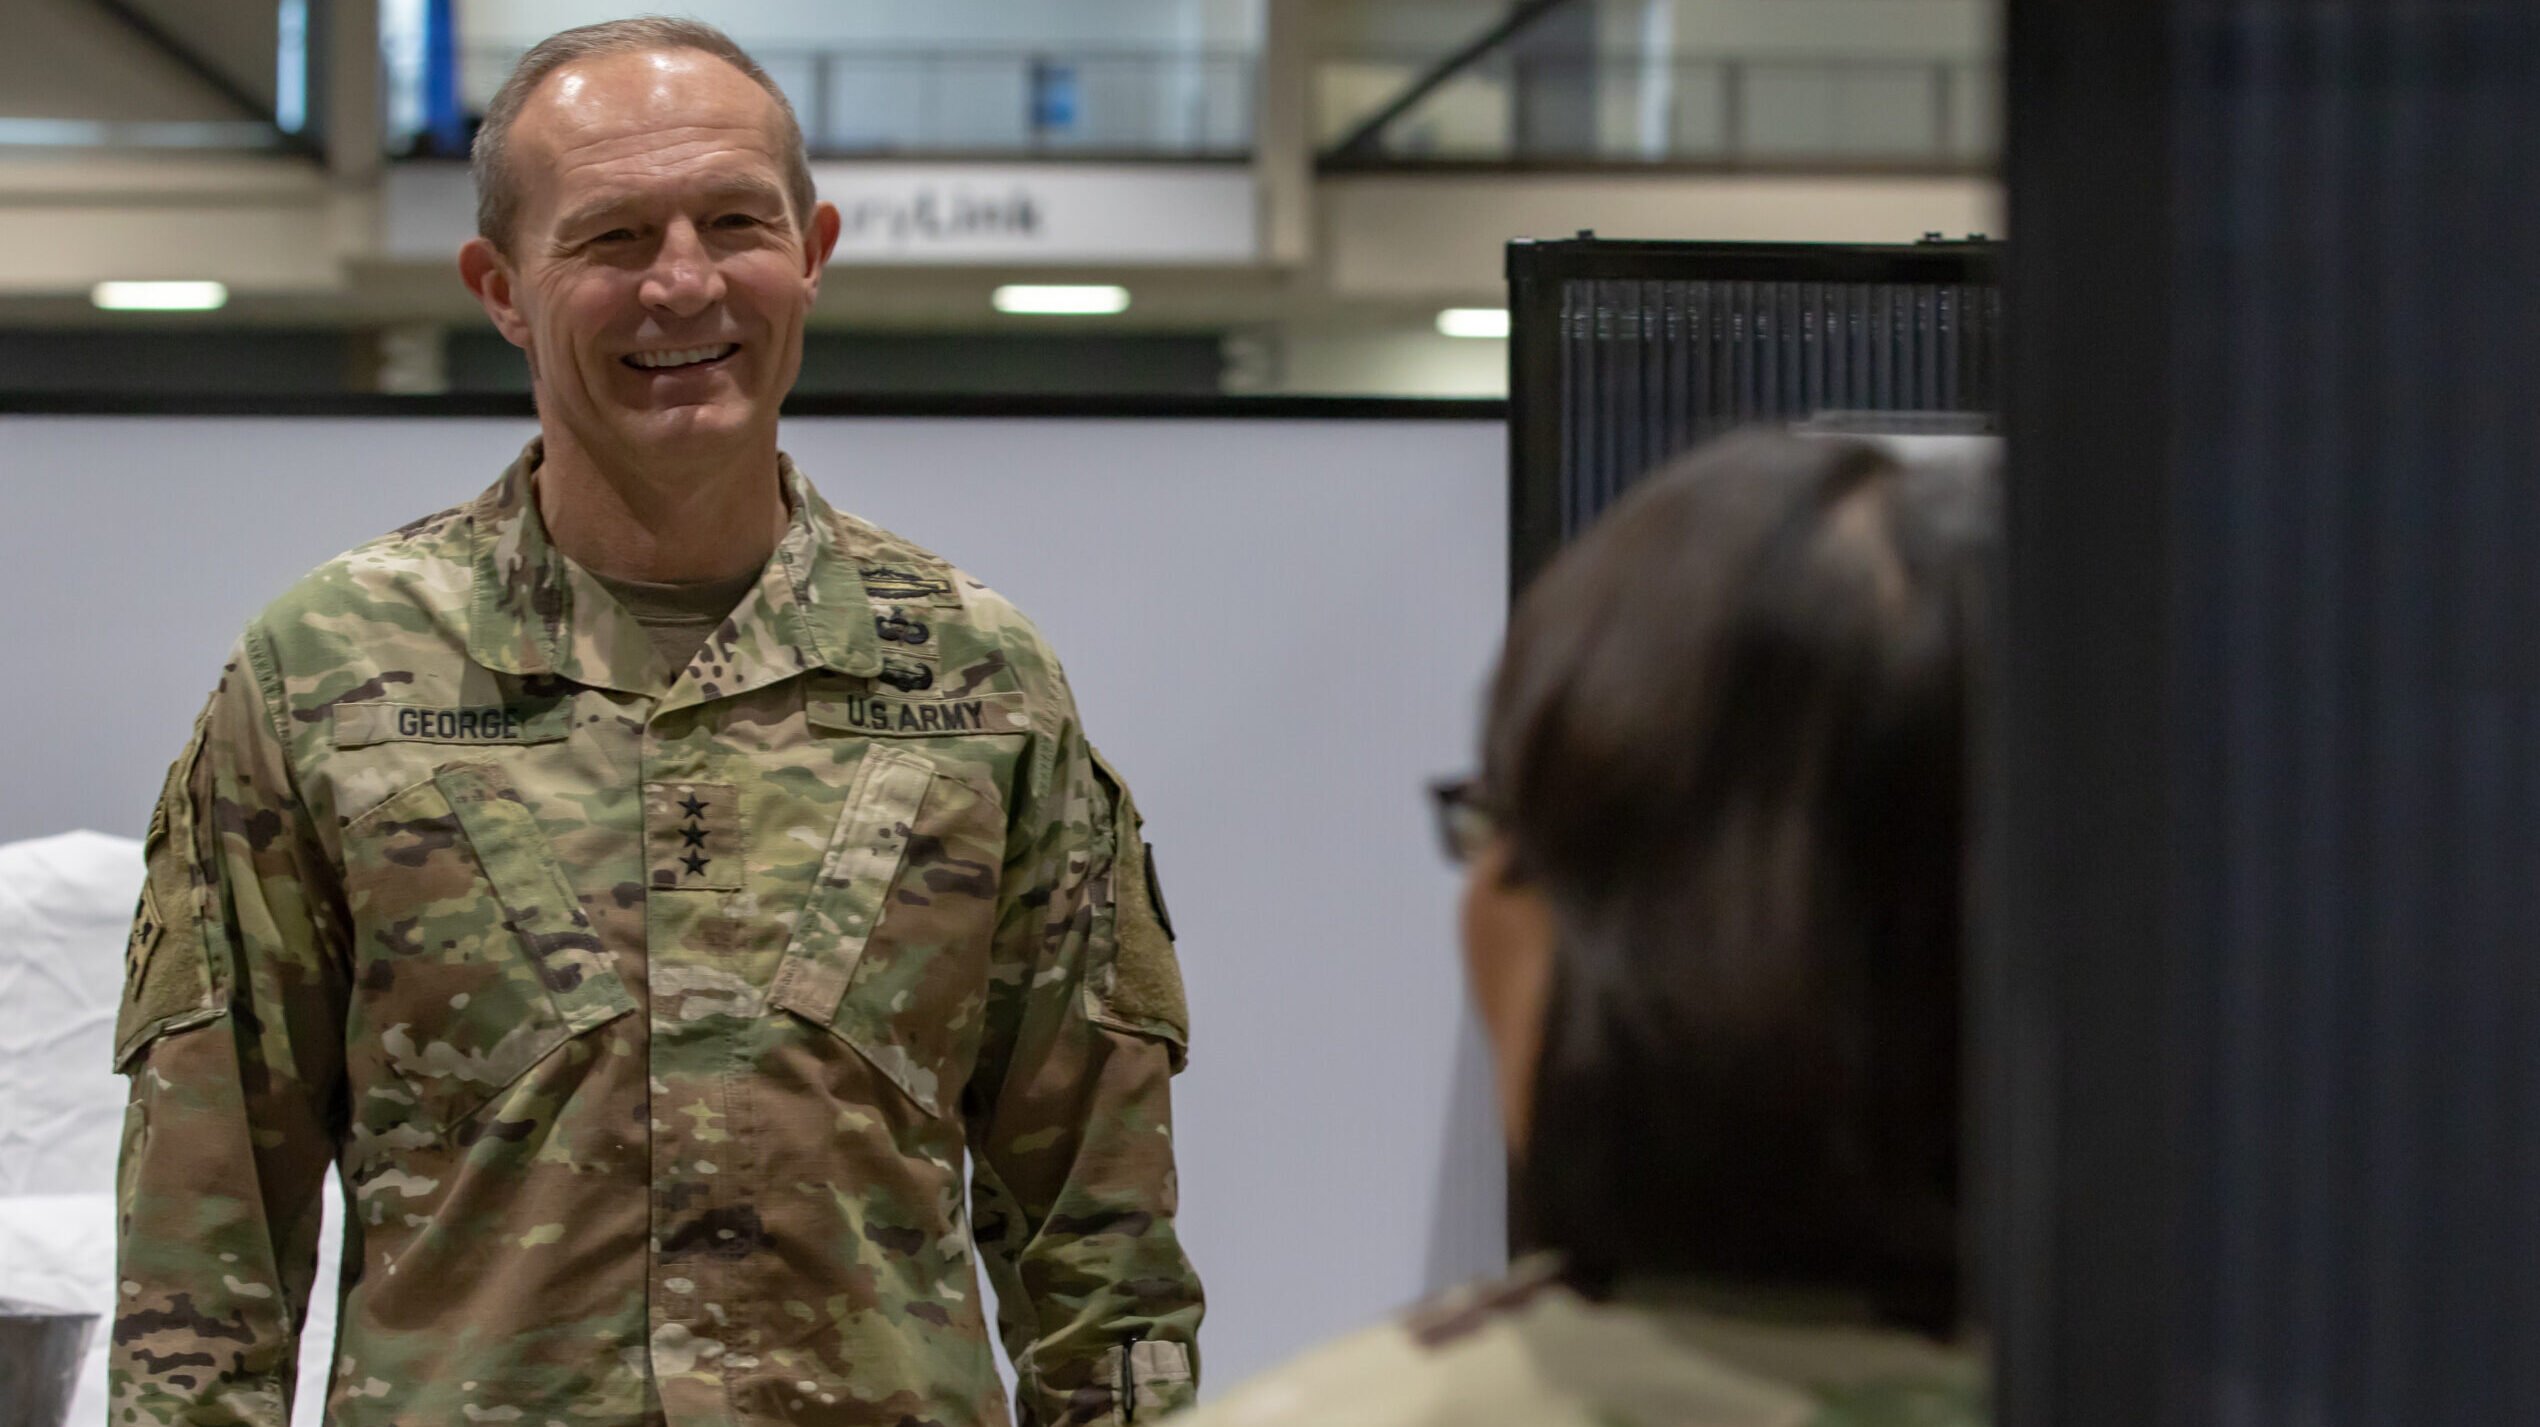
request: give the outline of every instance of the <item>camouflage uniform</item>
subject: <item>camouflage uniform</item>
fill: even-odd
[[[792,520],[758,584],[674,682],[634,620],[548,543],[530,495],[536,445],[486,494],[322,566],[249,626],[154,814],[116,1058],[132,1081],[120,1179],[121,1293],[111,1385],[116,1423],[284,1423],[327,1163],[340,1165],[352,1205],[330,1415],[339,1424],[1003,1423],[972,1245],[995,1286],[1027,1424],[1140,1421],[1192,1400],[1201,1292],[1177,1240],[1168,1085],[1186,1040],[1182,991],[1131,801],[1084,740],[1060,666],[1013,607],[931,555],[828,506],[786,462]]]
[[[1460,1290],[1394,1323],[1339,1341],[1255,1380],[1205,1408],[1173,1418],[1170,1427],[1982,1427],[1988,1419],[1980,1363],[1974,1356],[1909,1334],[1869,1326],[1816,1303],[1762,1302],[1683,1283],[1627,1283],[1605,1303],[1590,1302],[1560,1284],[1554,1263],[1538,1258],[1502,1282]]]

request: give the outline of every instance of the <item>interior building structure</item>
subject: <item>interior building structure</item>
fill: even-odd
[[[1510,238],[1566,235],[1857,242],[2001,233],[1996,8],[1982,0],[1104,0],[1024,8],[976,0],[738,1],[688,6],[762,56],[801,114],[823,190],[847,222],[806,358],[805,392],[1496,396],[1506,389],[1502,248]],[[0,48],[0,332],[0,390],[292,395],[524,391],[527,374],[456,281],[451,255],[473,226],[463,155],[478,111],[523,49],[552,31],[622,12],[592,0],[11,0],[10,44]],[[99,283],[219,283],[222,305],[206,312],[102,310]]]

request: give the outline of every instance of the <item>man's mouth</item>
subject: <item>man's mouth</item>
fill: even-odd
[[[620,360],[639,370],[667,370],[707,366],[725,359],[739,350],[738,344],[728,343],[680,349],[638,353],[625,356]]]

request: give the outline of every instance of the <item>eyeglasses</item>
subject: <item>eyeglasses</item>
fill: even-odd
[[[1499,819],[1487,806],[1479,779],[1471,777],[1436,780],[1428,786],[1442,850],[1450,861],[1460,864],[1473,860],[1499,831]]]

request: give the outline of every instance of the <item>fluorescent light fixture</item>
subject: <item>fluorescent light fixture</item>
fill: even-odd
[[[992,301],[997,311],[1020,315],[1110,315],[1125,311],[1130,305],[1130,293],[1125,287],[1110,285],[1005,285],[995,289]]]
[[[91,295],[95,307],[112,311],[209,311],[224,306],[229,296],[224,284],[213,281],[105,281],[94,285]]]
[[[1436,323],[1438,332],[1449,337],[1486,339],[1505,339],[1510,335],[1511,321],[1509,312],[1502,308],[1457,308],[1440,311]]]

